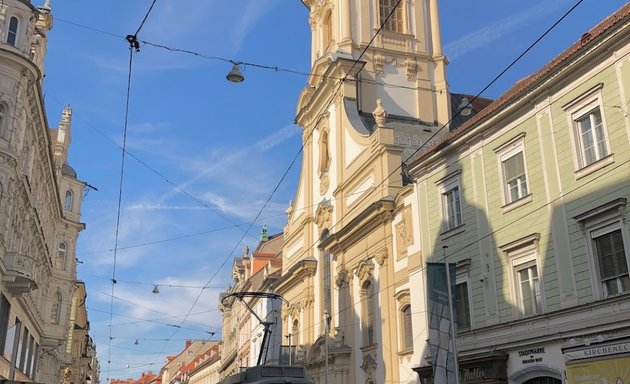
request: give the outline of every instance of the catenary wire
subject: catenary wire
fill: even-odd
[[[116,279],[117,250],[119,237],[121,211],[124,180],[125,151],[126,147],[129,109],[131,86],[133,58],[134,50],[133,45],[130,45],[129,50],[129,61],[127,81],[127,86],[125,106],[125,113],[123,135],[123,141],[121,155],[120,175],[119,182],[118,198],[114,245],[112,273],[111,286],[110,312],[109,325],[110,323],[109,332],[108,361],[107,364],[107,380],[109,380],[109,375],[111,356],[111,342],[112,330],[111,325],[113,317],[114,298]]]
[[[539,37],[525,49],[525,51],[518,56],[498,75],[475,96],[475,100],[477,98],[511,68],[528,52],[536,45],[547,35],[563,20],[579,6],[584,0],[579,0],[555,22]],[[438,130],[421,146],[410,156],[410,158],[414,156],[423,149],[427,143],[431,143],[434,138],[438,135],[440,131],[447,127],[454,118],[457,117],[460,112],[459,110],[453,117]],[[383,180],[374,190],[382,185],[387,181],[403,167],[403,164],[399,165],[389,174]],[[319,246],[321,239],[317,239],[314,244],[303,252],[298,257],[300,258],[307,254],[312,248],[314,249]],[[337,221],[337,224],[345,222],[344,220],[359,204],[355,204],[342,218]]]
[[[398,0],[380,26],[366,45],[357,59],[353,60],[353,64],[344,77],[337,85],[336,89],[331,94],[332,97],[328,99],[328,106],[331,106],[335,94],[340,90],[344,83],[346,78],[350,75],[356,66],[374,41],[394,12],[395,12],[402,0]],[[305,145],[311,138],[313,133],[319,122],[320,116],[317,122],[314,123],[308,137],[304,140],[299,150],[280,180],[275,187],[267,202],[269,201],[297,160],[303,151]],[[208,285],[231,258],[234,251],[239,245],[242,239],[235,246],[230,254],[226,257],[221,265],[208,281],[205,285]],[[188,312],[189,313],[193,310],[202,294],[203,290],[201,290]],[[260,209],[257,217],[262,213],[267,203]],[[177,334],[178,330],[176,328],[171,337]],[[256,219],[254,219],[251,225],[255,223]]]

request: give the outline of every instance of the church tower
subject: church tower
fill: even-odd
[[[283,333],[290,336],[294,364],[303,364],[315,382],[342,383],[415,383],[416,376],[411,367],[418,364],[423,352],[401,342],[410,340],[403,324],[412,324],[408,290],[397,292],[396,287],[411,284],[407,268],[421,268],[419,240],[414,241],[411,229],[412,213],[408,205],[412,197],[402,178],[401,165],[437,134],[450,118],[450,101],[445,74],[446,60],[442,54],[437,0],[302,0],[308,10],[312,36],[310,74],[307,87],[300,93],[295,121],[303,128],[303,155],[301,173],[295,196],[287,210],[288,222],[284,230],[283,273],[275,288],[288,302],[282,309]],[[418,322],[422,315],[414,315]]]
[[[325,79],[328,68],[326,57],[342,56],[348,60],[360,60],[346,80],[356,87],[357,107],[360,112],[372,112],[376,106],[376,99],[381,99],[389,114],[418,120],[428,124],[443,126],[449,119],[449,101],[445,70],[447,62],[442,52],[437,0],[302,0],[310,11],[309,21],[312,33],[311,52],[312,72],[316,73],[308,84],[316,89]]]

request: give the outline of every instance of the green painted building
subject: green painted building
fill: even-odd
[[[447,260],[457,263],[456,318],[461,383],[559,383],[630,382],[630,218],[630,4],[625,5],[536,73],[516,83],[508,92],[430,146],[408,164],[408,173],[413,181],[413,208],[419,217],[415,231],[421,242],[422,264],[409,277],[426,280],[426,263]],[[420,312],[428,312],[423,285],[411,290],[411,302]],[[427,357],[416,369],[423,383],[432,382],[433,372]],[[424,340],[429,332],[420,324],[414,324],[414,331]]]

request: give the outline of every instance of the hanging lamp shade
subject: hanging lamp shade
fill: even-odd
[[[231,71],[227,74],[226,79],[231,82],[235,83],[239,83],[243,81],[244,77],[237,63],[233,63],[233,67]]]
[[[154,285],[154,287],[152,291],[153,294],[158,294],[160,292],[158,286],[159,285]]]

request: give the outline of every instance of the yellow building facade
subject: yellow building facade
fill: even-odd
[[[303,164],[295,198],[287,210],[288,222],[284,230],[283,273],[275,288],[287,301],[282,310],[283,334],[291,336],[296,362],[305,365],[310,376],[316,383],[395,383],[416,382],[417,376],[412,369],[423,356],[425,343],[413,339],[412,323],[425,323],[411,311],[409,271],[422,265],[419,241],[411,230],[418,214],[410,208],[412,189],[404,186],[399,166],[449,121],[452,107],[445,76],[446,59],[442,56],[437,1],[397,1],[312,0],[303,2],[310,12],[312,67],[308,85],[299,96],[296,121],[303,129]]]

